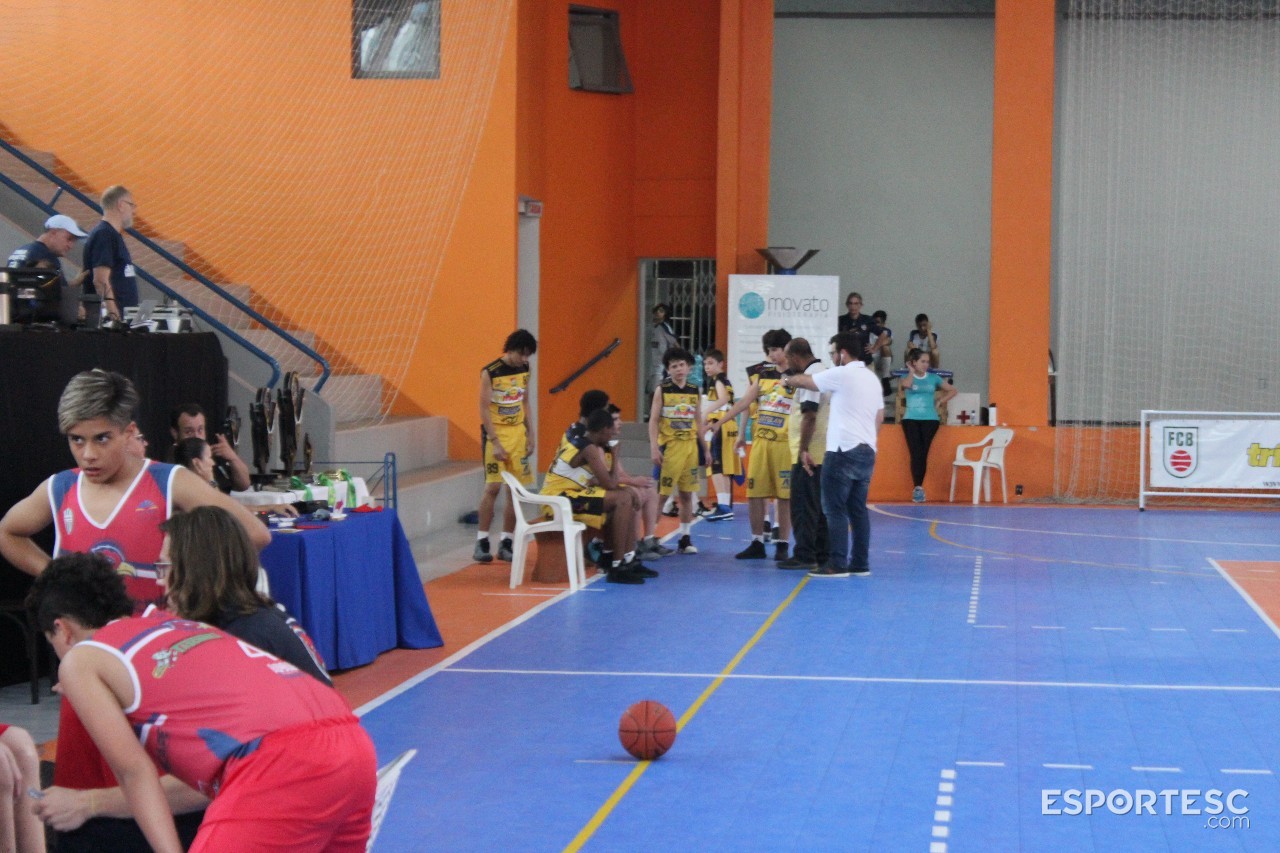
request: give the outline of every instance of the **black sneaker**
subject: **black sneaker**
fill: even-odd
[[[747,548],[735,555],[735,559],[766,559],[767,557],[765,546],[762,542],[753,539]]]
[[[821,578],[845,578],[850,576],[851,572],[847,569],[840,569],[830,566],[823,566],[814,569],[808,572],[808,577]]]
[[[775,561],[781,562],[789,559],[789,543],[785,541],[777,541],[775,547]]]
[[[869,568],[855,569],[851,568],[849,572],[850,575],[856,577],[869,577],[871,574]]]
[[[498,560],[506,562],[512,562],[513,558],[513,544],[511,540],[503,539],[500,544],[497,556]]]
[[[675,518],[679,517],[679,509],[678,505],[673,505],[669,510],[665,509],[662,511],[662,515],[666,517],[670,517]]]
[[[623,566],[619,566],[607,572],[606,577],[606,582],[619,584],[634,585],[642,584],[646,581],[638,574],[627,569]]]
[[[477,563],[489,563],[494,559],[490,551],[490,543],[488,539],[485,539],[477,539],[473,553],[473,561]]]
[[[802,560],[797,558],[792,558],[777,562],[777,568],[785,570],[811,570],[817,568],[816,562]]]
[[[648,567],[643,564],[637,556],[630,561],[622,563],[621,570],[629,572],[640,578],[655,578],[659,576],[659,572]]]
[[[684,535],[679,540],[677,549],[679,554],[687,555],[698,554],[698,549],[693,544],[689,535]]]
[[[714,510],[714,508],[710,508],[698,501],[692,514],[696,517],[703,517],[711,514]]]

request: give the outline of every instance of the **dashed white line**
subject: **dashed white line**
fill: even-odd
[[[1225,774],[1254,775],[1273,775],[1273,771],[1269,769],[1257,769],[1235,768],[1224,768],[1219,771]]]
[[[957,766],[991,767],[1002,767],[1006,766],[1004,761],[956,761]]]
[[[489,592],[483,592],[480,594],[486,596],[505,597],[536,597],[543,598],[557,595],[564,590],[557,592],[540,592],[518,593],[513,592],[509,593]]]
[[[1034,625],[1030,628],[1038,630],[1065,630],[1065,626]]]
[[[1246,629],[1241,629],[1237,628],[1233,629],[1227,628],[1216,628],[1211,630],[1211,632],[1216,633],[1247,633]]]
[[[975,558],[973,580],[971,586],[971,593],[969,603],[967,622],[971,625],[975,624],[977,615],[980,592],[983,561],[983,556],[980,555]]]
[[[1132,766],[1130,770],[1137,772],[1168,773],[1181,773],[1183,769],[1176,767],[1142,766]]]
[[[971,625],[976,629],[1005,629],[1008,627],[1005,625],[983,624],[975,624]]]
[[[1123,627],[1097,626],[1093,626],[1090,630],[1099,631],[1118,631],[1120,632],[1127,631],[1127,628]]]
[[[1186,632],[1187,628],[1167,627],[1155,627],[1150,629],[1153,632]]]
[[[1093,770],[1093,765],[1081,764],[1046,763],[1045,763],[1041,766],[1048,769],[1061,769],[1084,770]]]

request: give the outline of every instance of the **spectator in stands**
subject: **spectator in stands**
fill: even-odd
[[[847,313],[839,317],[838,332],[853,332],[862,340],[862,360],[869,365],[873,364],[880,350],[887,340],[873,316],[862,315],[863,299],[860,293],[851,292],[846,300]]]
[[[672,347],[679,346],[679,341],[670,324],[670,306],[664,303],[657,303],[652,310],[652,324],[649,340],[649,379],[646,393],[651,396],[655,389],[661,385],[666,376],[663,354]]]
[[[657,576],[657,572],[647,568],[638,558],[631,544],[639,501],[635,492],[623,487],[617,476],[616,455],[605,456],[612,442],[618,434],[613,415],[606,410],[596,410],[589,415],[586,427],[587,444],[581,449],[563,437],[540,493],[569,498],[574,518],[593,530],[604,530],[607,545],[599,563],[605,571],[608,583],[642,584],[646,578]]]
[[[85,294],[98,294],[102,299],[109,316],[114,319],[120,319],[124,308],[137,306],[139,300],[136,275],[129,250],[124,238],[124,231],[132,227],[137,207],[129,190],[122,185],[113,185],[104,192],[101,201],[103,218],[89,233],[84,249],[83,268],[90,272],[84,284]]]
[[[482,455],[485,468],[484,489],[478,510],[479,527],[473,557],[476,562],[485,563],[492,561],[489,539],[496,499],[503,485],[502,471],[507,470],[525,486],[533,484],[534,476],[529,457],[534,445],[533,423],[529,416],[526,398],[530,373],[530,359],[537,349],[536,338],[527,330],[519,329],[509,335],[504,343],[503,355],[482,368],[480,379],[480,408]],[[509,496],[504,513],[498,559],[509,562],[513,559],[512,537],[515,525],[515,503]]]
[[[928,355],[930,360],[930,366],[934,368],[940,367],[940,352],[938,336],[934,330],[928,316],[921,312],[915,319],[916,328],[912,330],[907,344],[908,350],[918,350]]]
[[[206,624],[178,618],[161,611],[135,618],[121,579],[102,556],[70,553],[57,559],[37,578],[27,599],[28,614],[50,642],[62,662],[59,669],[64,701],[86,717],[95,743],[107,759],[151,848],[168,853],[182,849],[156,765],[196,790],[214,795],[193,847],[202,850],[363,850],[369,837],[376,782],[376,756],[371,741],[339,693],[269,655],[253,655],[234,637]]]
[[[676,346],[665,351],[661,359],[669,376],[653,393],[648,426],[651,460],[660,467],[659,490],[662,495],[675,495],[679,510],[680,534],[677,549],[680,554],[698,554],[691,540],[692,509],[698,487],[698,459],[705,426],[702,415],[700,390],[692,384],[686,384],[694,359],[689,350]]]
[[[216,434],[210,439],[208,434],[206,413],[198,403],[188,403],[175,407],[170,414],[170,429],[175,445],[184,439],[195,438],[207,441],[212,454],[215,486],[223,492],[244,491],[250,488],[251,480],[247,464],[238,455],[226,435]]]
[[[795,545],[792,558],[778,562],[778,568],[792,570],[811,570],[826,563],[828,556],[828,537],[821,496],[821,473],[831,395],[801,388],[796,393],[789,417],[788,431],[792,460],[790,505]],[[785,347],[790,374],[816,375],[827,368],[815,357],[807,339],[794,337]]]
[[[37,750],[31,736],[25,729],[0,723],[0,851],[16,851],[20,853],[44,853],[46,846],[44,828],[34,812],[27,791],[40,788],[39,761]]]
[[[892,349],[893,341],[892,330],[887,327],[887,312],[878,309],[872,316],[881,331],[881,343],[874,367],[877,375],[881,381],[884,396],[888,397],[891,393],[890,379],[893,367],[893,353]]]
[[[929,354],[917,349],[908,351],[907,360],[908,373],[899,381],[899,397],[903,405],[899,417],[910,456],[911,472],[914,486],[912,500],[917,503],[926,501],[923,484],[926,473],[929,449],[940,425],[938,407],[956,395],[957,390],[950,381],[929,372],[930,362]]]

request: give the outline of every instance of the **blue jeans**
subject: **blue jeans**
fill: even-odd
[[[868,444],[861,444],[852,449],[825,453],[821,475],[821,497],[828,530],[829,563],[833,568],[858,570],[869,569],[869,550],[870,524],[867,506],[867,496],[875,462],[875,453]],[[851,556],[848,547],[849,529],[852,528],[853,545]]]

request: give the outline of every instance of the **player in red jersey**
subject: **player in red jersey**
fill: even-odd
[[[150,845],[160,853],[182,850],[156,770],[170,774],[213,799],[191,850],[332,851],[363,852],[368,839],[376,780],[376,758],[373,745],[340,695],[296,667],[215,628],[159,611],[137,618],[120,578],[101,556],[72,553],[55,559],[36,580],[26,602],[29,613],[59,655],[62,690],[111,766]]]

